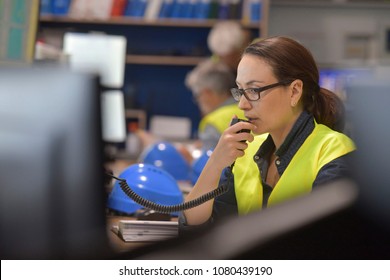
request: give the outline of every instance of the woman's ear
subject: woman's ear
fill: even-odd
[[[301,98],[303,91],[303,83],[301,80],[297,79],[298,80],[295,80],[290,84],[291,94],[290,98],[291,106],[294,107],[298,104]]]

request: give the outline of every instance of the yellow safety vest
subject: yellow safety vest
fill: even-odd
[[[315,128],[302,145],[294,156],[272,191],[268,201],[269,206],[277,204],[285,201],[311,192],[313,183],[320,169],[329,162],[354,150],[355,146],[351,139],[345,135],[332,130],[324,125],[319,124],[315,124]],[[257,135],[254,140],[245,151],[245,156],[237,159],[233,169],[234,177],[235,191],[239,215],[262,209],[263,193],[262,180],[256,163],[254,162],[253,157],[269,134]]]
[[[223,106],[206,115],[201,121],[199,125],[199,132],[203,132],[205,128],[208,124],[213,126],[221,133],[228,127],[230,123],[233,116],[233,115],[237,115],[239,119],[240,118],[244,118],[244,114],[242,110],[238,108],[238,104],[234,103],[229,105]]]

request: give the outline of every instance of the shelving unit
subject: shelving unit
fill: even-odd
[[[124,92],[127,109],[139,109],[146,110],[148,121],[152,115],[170,115],[190,118],[193,125],[192,132],[196,131],[200,117],[199,111],[196,104],[192,100],[192,94],[184,85],[185,75],[198,63],[210,56],[210,52],[207,46],[207,37],[210,30],[219,20],[215,19],[176,19],[172,18],[149,20],[124,16],[120,17],[113,17],[106,20],[98,19],[79,19],[63,16],[41,15],[40,20],[40,31],[51,30],[58,30],[62,32],[87,32],[94,31],[108,34],[125,36],[128,41]],[[268,22],[269,0],[262,0],[261,21],[254,23],[239,20],[242,26],[252,31],[253,37],[268,36]]]
[[[202,61],[204,57],[182,56],[163,56],[143,55],[127,55],[126,58],[126,63],[131,64],[157,65],[166,65],[177,66],[182,65],[193,66],[197,64]]]

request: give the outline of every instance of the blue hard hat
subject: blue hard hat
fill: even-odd
[[[191,183],[194,185],[198,179],[212,152],[212,150],[204,150],[198,158],[194,160],[191,166]]]
[[[140,196],[152,202],[163,205],[175,205],[183,202],[183,196],[176,181],[168,172],[149,164],[138,163],[130,166],[123,171],[119,176],[119,178],[124,179],[132,190]],[[113,210],[129,214],[131,214],[142,208],[142,206],[138,204],[128,197],[122,190],[117,180],[108,198],[107,207]]]
[[[163,169],[169,173],[177,180],[189,180],[190,172],[190,166],[183,156],[173,145],[168,142],[159,142],[152,145],[144,151],[139,160],[144,163],[150,164]]]

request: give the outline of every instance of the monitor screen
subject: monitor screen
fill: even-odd
[[[105,198],[103,164],[103,153],[101,133],[100,96],[97,77],[90,74],[73,73],[65,69],[34,67],[23,68],[17,67],[0,67],[0,227],[0,254],[2,258],[20,259],[75,258],[99,258],[107,253],[107,239],[105,223]]]
[[[348,101],[348,93],[346,90],[347,86],[354,81],[363,78],[361,77],[366,77],[372,73],[372,69],[368,67],[349,67],[345,66],[345,67],[340,66],[340,67],[321,68],[320,73],[320,78],[319,82],[320,86],[329,90],[335,93],[344,101]]]
[[[111,90],[106,90],[102,96],[103,132],[103,138],[106,142],[113,143],[123,143],[126,138],[126,133],[124,97],[123,93],[121,89],[124,84],[124,79],[126,55],[126,38],[122,36],[97,33],[80,33],[68,32],[64,34],[63,45],[63,51],[68,57],[69,67],[74,70],[98,73],[100,77],[100,82],[102,86]]]
[[[380,224],[387,227],[390,231],[390,190],[387,175],[389,171],[390,161],[390,149],[388,148],[390,140],[390,131],[388,127],[390,116],[389,106],[390,102],[390,67],[377,67],[375,70],[375,75],[366,77],[355,81],[348,86],[347,90],[350,96],[350,103],[351,107],[350,118],[353,122],[353,133],[352,135],[357,147],[357,151],[354,158],[351,162],[354,168],[354,176],[360,187],[361,195],[361,204],[366,206],[365,214],[376,220]]]
[[[101,78],[101,84],[106,87],[119,89],[124,86],[124,79],[126,56],[126,39],[124,36],[103,34],[99,33],[82,33],[68,32],[64,34],[63,45],[63,52],[68,55],[69,64],[72,69],[99,73]]]

